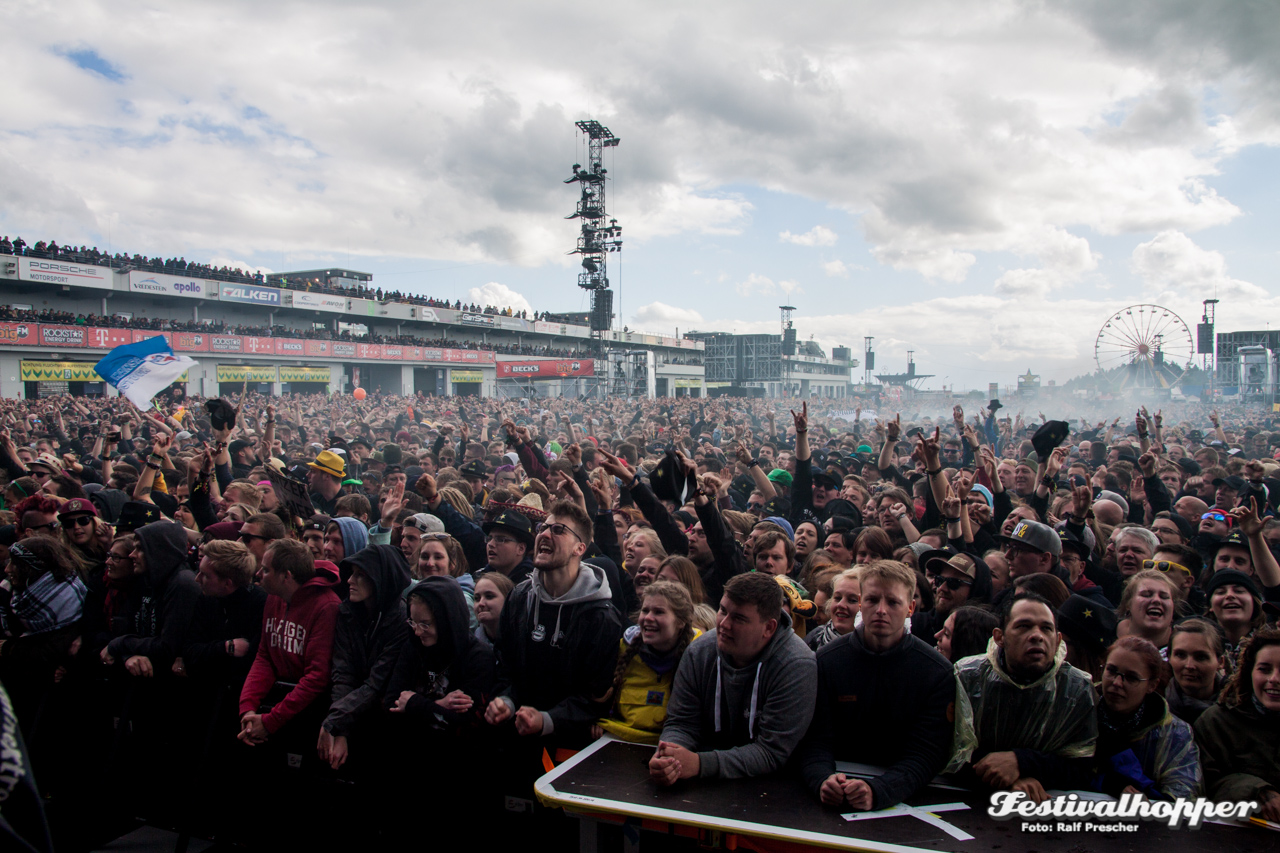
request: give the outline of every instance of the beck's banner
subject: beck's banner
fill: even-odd
[[[566,377],[594,376],[594,361],[590,359],[552,359],[543,361],[513,361],[497,362],[497,378],[520,378],[543,379]]]

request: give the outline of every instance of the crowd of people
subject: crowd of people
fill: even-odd
[[[257,326],[242,324],[229,324],[219,320],[199,321],[119,315],[103,316],[45,309],[39,311],[0,306],[0,322],[19,322],[149,330],[161,332],[188,332],[269,337],[277,337],[476,350],[507,354],[568,358],[591,358],[590,350],[508,342],[489,342],[450,338],[426,338],[407,334],[391,335],[353,332],[349,329],[335,330],[324,327],[295,328],[279,324],[271,326]]]
[[[167,258],[104,252],[95,247],[60,245],[54,240],[46,242],[41,240],[30,246],[21,236],[10,239],[5,235],[0,237],[0,255],[15,255],[120,269],[141,270],[163,274],[195,277],[209,280],[241,283],[370,299],[383,303],[398,302],[488,315],[530,319],[528,310],[445,300],[438,300],[433,297],[408,294],[398,290],[384,290],[359,282],[349,286],[335,286],[324,279],[280,276],[269,279],[259,270],[251,272],[237,267],[215,266],[187,261],[184,257]],[[533,314],[533,320],[541,320],[547,312]]]
[[[941,773],[976,794],[1013,790],[1041,802],[1051,789],[1259,802],[1259,817],[1280,821],[1280,563],[1280,424],[1269,411],[1189,405],[1109,419],[1093,403],[1073,402],[1072,421],[1008,417],[995,400],[978,413],[845,413],[820,400],[792,411],[766,400],[490,400],[474,398],[244,395],[139,413],[119,399],[0,400],[6,578],[0,596],[0,680],[13,703],[54,828],[69,849],[87,848],[134,815],[249,846],[420,838],[422,822],[463,809],[493,832],[564,831],[556,817],[533,803],[532,780],[602,735],[652,745],[651,784],[665,787],[764,776],[808,789],[815,809],[879,810],[904,802]],[[346,821],[328,820],[315,808],[339,792]],[[837,761],[882,767],[875,776],[839,772]]]

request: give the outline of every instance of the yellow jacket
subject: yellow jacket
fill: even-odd
[[[601,719],[598,723],[604,732],[619,739],[634,743],[657,744],[667,716],[667,707],[674,681],[675,667],[662,676],[657,673],[637,654],[630,661],[624,673],[622,684],[613,704],[613,717]],[[625,638],[620,641],[620,654],[626,654],[627,643]],[[702,633],[695,628],[695,638]]]

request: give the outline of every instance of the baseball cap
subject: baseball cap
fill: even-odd
[[[1045,553],[1049,553],[1056,557],[1060,557],[1062,549],[1062,541],[1056,532],[1051,528],[1040,522],[1023,519],[1014,527],[1009,536],[998,537],[1009,543],[1027,547]]]

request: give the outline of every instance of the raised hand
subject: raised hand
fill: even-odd
[[[793,409],[791,412],[797,434],[806,432],[808,428],[807,401],[802,402],[802,412],[798,415]]]

